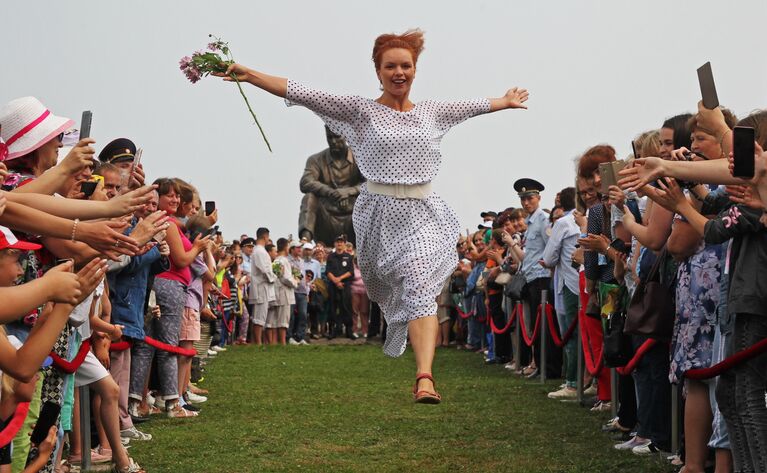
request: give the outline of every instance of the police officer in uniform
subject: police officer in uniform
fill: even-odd
[[[535,321],[537,309],[541,302],[541,296],[542,290],[548,290],[548,302],[553,306],[553,294],[550,270],[541,266],[539,262],[542,258],[549,237],[548,230],[549,223],[548,216],[540,207],[540,194],[545,188],[540,182],[529,178],[521,178],[514,183],[514,188],[518,193],[522,206],[528,215],[524,247],[525,255],[522,265],[521,270],[526,280],[523,296],[526,304],[529,308],[530,322],[527,326],[532,327]],[[540,369],[546,369],[547,378],[556,379],[561,377],[562,357],[561,349],[556,347],[550,334],[550,330],[546,330],[546,367],[540,366],[541,354],[540,339],[534,341],[533,350],[537,368],[529,377],[534,377],[538,375]],[[541,314],[541,323],[547,323],[545,313]]]
[[[346,336],[351,339],[357,338],[352,329],[351,283],[354,278],[353,256],[345,251],[347,240],[345,235],[340,235],[335,238],[335,251],[328,256],[327,261],[326,272],[329,283],[331,308],[331,327],[328,338],[333,338],[341,335],[341,327],[345,328]]]

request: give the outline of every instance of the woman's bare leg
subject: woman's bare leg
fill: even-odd
[[[409,337],[415,356],[417,374],[425,373],[432,374],[432,365],[435,353],[436,339],[439,329],[438,321],[436,315],[411,320],[408,324]],[[433,382],[427,379],[422,379],[418,382],[417,389],[435,392]]]

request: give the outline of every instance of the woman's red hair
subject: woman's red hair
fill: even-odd
[[[382,56],[384,52],[390,49],[401,48],[409,50],[412,54],[414,66],[417,62],[418,58],[424,47],[424,37],[423,32],[419,29],[411,29],[400,35],[394,34],[383,34],[377,37],[375,41],[372,56],[376,70],[380,69]]]
[[[579,160],[577,168],[579,177],[586,179],[590,179],[599,168],[599,164],[616,160],[616,153],[614,148],[609,145],[597,145],[587,150]]]

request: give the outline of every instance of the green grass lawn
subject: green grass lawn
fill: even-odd
[[[438,350],[434,372],[443,401],[442,405],[414,405],[411,393],[414,364],[411,350],[398,360],[383,356],[380,346],[367,346],[233,347],[208,364],[203,386],[212,392],[198,419],[172,420],[159,417],[139,426],[156,437],[150,442],[133,442],[129,453],[151,472],[211,472],[313,471],[340,472],[352,471],[537,472],[674,472],[665,460],[639,457],[612,449],[614,441],[599,428],[607,415],[596,415],[575,404],[549,400],[545,394],[557,386],[519,379],[499,366],[484,366],[481,356],[453,349]]]

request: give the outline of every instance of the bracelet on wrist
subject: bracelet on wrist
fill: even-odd
[[[79,221],[80,220],[76,218],[75,220],[74,218],[73,228],[72,226],[71,240],[72,242],[76,241],[76,232]]]

